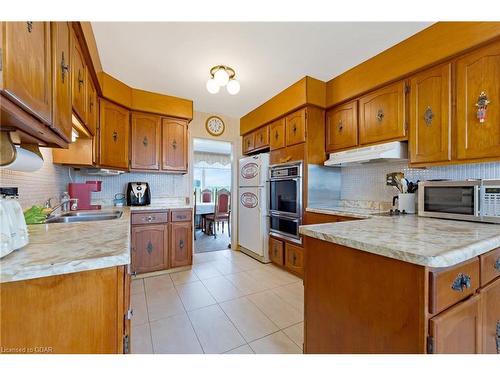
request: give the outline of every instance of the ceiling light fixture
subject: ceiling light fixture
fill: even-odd
[[[214,94],[219,93],[220,87],[225,86],[229,94],[233,95],[237,94],[240,90],[240,86],[239,82],[235,78],[235,70],[227,66],[221,65],[211,67],[210,72],[210,78],[207,82],[206,87],[210,94]]]

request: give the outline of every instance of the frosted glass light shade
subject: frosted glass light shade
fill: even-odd
[[[226,87],[229,94],[233,95],[237,94],[240,90],[240,85],[238,81],[234,79],[230,79]]]
[[[215,72],[214,77],[215,80],[219,86],[223,86],[227,85],[229,80],[229,76],[225,69],[223,69],[221,68]]]
[[[214,94],[218,93],[220,89],[220,87],[217,82],[213,79],[212,78],[208,80],[206,84],[206,87],[209,93]]]

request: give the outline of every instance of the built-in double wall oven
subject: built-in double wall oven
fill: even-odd
[[[302,221],[302,162],[293,162],[295,163],[279,164],[270,166],[269,171],[269,202],[270,232],[275,236],[287,239],[295,242],[300,243],[299,227]]]

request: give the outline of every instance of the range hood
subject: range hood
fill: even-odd
[[[116,170],[101,168],[88,168],[86,169],[81,169],[81,173],[86,175],[95,176],[114,176],[122,174],[126,172],[120,170]]]
[[[388,161],[403,161],[408,159],[408,146],[407,142],[392,142],[376,145],[363,147],[351,150],[331,153],[328,160],[323,164],[326,166],[343,166],[373,162]]]

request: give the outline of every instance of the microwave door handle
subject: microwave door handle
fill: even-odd
[[[481,207],[479,207],[480,201],[479,197],[480,193],[480,186],[475,186],[474,189],[474,215],[475,217],[479,217],[481,212]]]

